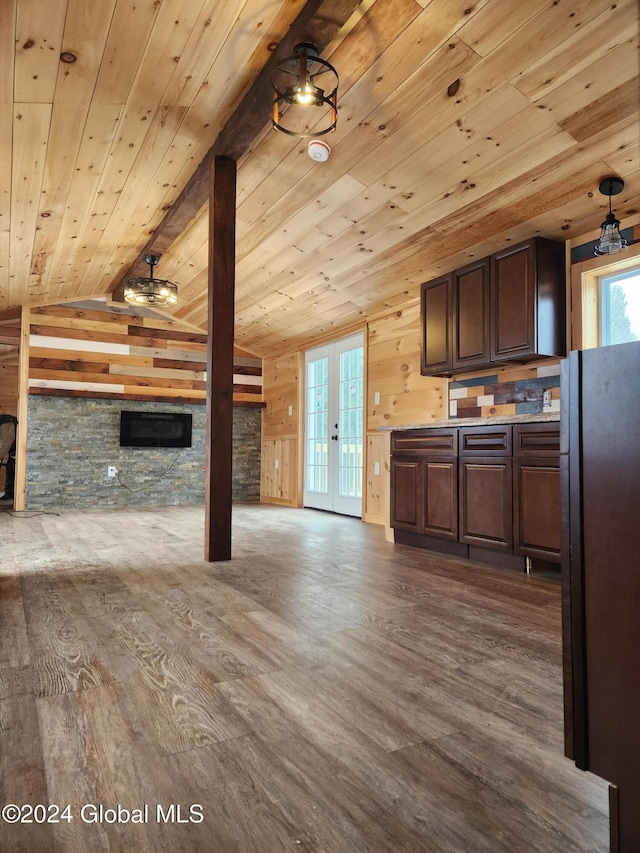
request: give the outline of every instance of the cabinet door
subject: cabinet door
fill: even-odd
[[[517,554],[544,559],[554,562],[560,562],[561,515],[560,504],[560,479],[559,458],[517,458],[514,480],[514,518],[515,550]]]
[[[422,532],[438,538],[457,541],[458,537],[458,501],[457,459],[423,459],[423,507]]]
[[[421,314],[422,330],[421,353],[421,373],[425,375],[440,374],[450,372],[452,365],[451,338],[452,326],[452,282],[451,273],[441,278],[423,284],[421,288]]]
[[[492,324],[491,360],[499,360],[524,357],[534,354],[536,350],[535,324],[536,248],[535,239],[493,255],[491,272],[492,286],[491,320]]]
[[[409,531],[416,533],[421,533],[421,496],[422,492],[421,475],[421,459],[406,457],[401,459],[391,459],[391,527]]]
[[[460,458],[459,463],[460,542],[510,553],[513,549],[512,484],[512,457],[496,457],[487,458]]]
[[[458,369],[488,364],[490,360],[490,258],[485,258],[453,272],[453,368]]]

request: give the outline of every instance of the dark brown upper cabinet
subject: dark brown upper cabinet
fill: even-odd
[[[453,298],[453,369],[457,370],[489,364],[491,356],[490,337],[490,258],[487,257],[456,271],[452,274]]]
[[[563,243],[537,237],[516,246],[503,250],[491,257],[492,322],[491,361],[510,360],[525,360],[537,356],[565,356],[566,318],[565,252]]]
[[[488,367],[492,363],[510,360],[523,362],[542,356],[561,357],[566,354],[566,301],[565,252],[564,243],[536,237],[523,243],[503,250],[489,257],[481,259],[438,279],[423,284],[421,293],[422,343],[421,371],[423,375],[444,375]]]
[[[421,316],[422,320],[421,361],[421,373],[425,375],[445,373],[450,372],[452,368],[452,350],[451,346],[452,334],[452,275],[448,274],[440,278],[423,284],[421,288]]]

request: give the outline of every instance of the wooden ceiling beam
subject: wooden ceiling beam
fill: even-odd
[[[269,121],[272,101],[271,74],[277,63],[292,52],[296,44],[302,41],[311,41],[322,52],[360,4],[361,0],[308,0],[257,77],[184,188],[148,241],[133,264],[119,280],[113,289],[112,300],[124,301],[124,283],[132,276],[146,275],[147,267],[143,257],[148,254],[162,255],[179,236],[207,200],[209,189],[209,169],[217,156],[225,156],[237,162]]]

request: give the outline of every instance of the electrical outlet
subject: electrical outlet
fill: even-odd
[[[543,410],[551,408],[552,404],[552,391],[546,388],[543,392]]]
[[[114,465],[109,465],[107,469],[107,476],[111,478],[115,478],[117,475],[117,467]]]

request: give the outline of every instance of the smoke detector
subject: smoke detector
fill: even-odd
[[[327,160],[331,152],[330,146],[322,140],[315,139],[308,142],[308,154],[311,159],[318,162],[323,162]]]

